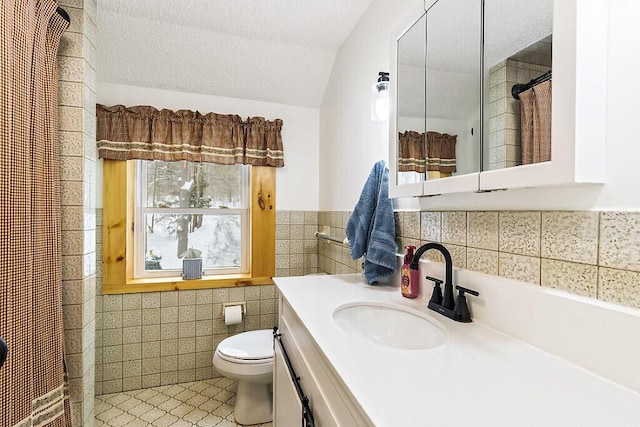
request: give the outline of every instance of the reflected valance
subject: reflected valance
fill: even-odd
[[[426,135],[427,143],[427,170],[450,174],[456,172],[456,147],[457,135],[442,134],[438,132],[429,131]]]
[[[398,172],[408,172],[413,171],[421,173],[424,173],[426,169],[426,162],[424,133],[419,133],[415,131],[407,130],[408,131],[398,133]]]
[[[425,171],[449,174],[456,172],[456,146],[457,136],[430,131],[426,133],[426,144],[425,141],[425,133],[407,130],[398,134],[398,172],[413,172],[424,173]]]
[[[244,120],[239,115],[227,115],[212,113],[202,114],[196,111],[184,110],[173,111],[165,109],[159,110],[150,106],[126,107],[122,105],[108,106],[96,104],[98,152],[100,158],[120,160],[140,159],[149,160],[177,161],[182,160],[223,164],[247,164],[251,165],[280,167],[284,166],[283,149],[281,131],[283,123],[281,119],[267,120],[261,117],[251,117]]]

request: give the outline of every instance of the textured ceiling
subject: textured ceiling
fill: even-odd
[[[373,0],[192,0],[188,2],[176,0],[100,0],[98,14],[98,81],[174,90],[311,107],[320,106],[337,51]]]

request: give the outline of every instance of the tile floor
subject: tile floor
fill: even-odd
[[[157,427],[189,427],[193,426],[204,427],[231,427],[240,426],[235,421],[233,411],[237,386],[236,382],[226,378],[215,378],[207,380],[97,396],[95,400],[96,427],[119,427],[123,426],[132,427],[152,426]],[[272,423],[257,425],[263,427],[271,427]]]

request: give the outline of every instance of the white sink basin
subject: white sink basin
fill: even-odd
[[[333,313],[334,320],[341,328],[350,333],[362,336],[382,346],[400,349],[428,349],[436,347],[444,343],[447,339],[447,334],[441,327],[433,322],[427,315],[396,305],[380,303],[359,302],[339,306]]]

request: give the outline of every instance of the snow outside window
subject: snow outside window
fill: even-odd
[[[136,201],[134,242],[135,260],[135,277],[179,277],[182,269],[182,254],[190,248],[200,250],[205,275],[246,273],[249,269],[249,240],[250,217],[248,197],[249,191],[249,167],[241,165],[223,165],[182,161],[178,162],[136,161]]]

